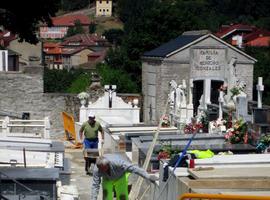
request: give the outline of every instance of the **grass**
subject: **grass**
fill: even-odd
[[[101,18],[96,18],[97,25],[96,29],[96,33],[97,33],[101,35],[103,34],[105,30],[114,29],[123,29],[123,23],[121,22],[117,19],[113,17],[108,18],[102,17],[103,18],[99,17]]]

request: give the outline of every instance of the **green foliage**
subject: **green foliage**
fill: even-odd
[[[263,77],[264,90],[263,93],[263,103],[269,105],[270,105],[270,75],[269,71],[270,55],[270,47],[264,48],[249,47],[245,49],[247,53],[252,56],[258,60],[255,64],[254,67],[254,73],[253,80],[255,85],[256,85],[258,81],[258,77]]]
[[[98,74],[102,77],[101,83],[103,84],[101,85],[112,84],[117,85],[117,92],[124,93],[136,93],[140,90],[139,89],[135,82],[131,80],[131,78],[129,74],[123,70],[119,69],[116,69],[112,68],[105,64],[98,64],[97,67]]]
[[[44,92],[55,93],[53,92],[61,93],[72,92],[76,92],[76,91],[80,92],[81,90],[87,83],[85,80],[86,76],[90,76],[89,74],[85,75],[85,73],[91,73],[82,69],[72,69],[69,71],[65,70],[67,69],[61,70],[57,70],[55,69],[51,70],[47,68],[44,68]],[[79,78],[81,78],[83,83],[78,83],[80,82]]]
[[[66,37],[69,37],[77,34],[81,34],[84,33],[84,30],[80,21],[81,20],[77,20],[74,22],[75,26],[73,27],[69,27],[67,33]]]
[[[117,46],[121,45],[122,41],[122,38],[124,34],[124,31],[121,29],[108,29],[110,30],[105,30],[103,34],[108,41],[113,44]]]
[[[96,28],[97,24],[93,23],[92,22],[89,26],[89,33],[92,34],[96,32]]]
[[[224,1],[216,0],[165,0],[167,1],[151,0],[138,1],[130,0],[118,0],[116,3],[116,11],[120,18],[124,23],[124,33],[121,37],[121,42],[117,48],[110,51],[106,60],[106,64],[115,69],[120,69],[128,73],[133,81],[136,82],[138,88],[140,88],[141,80],[141,57],[144,52],[151,50],[172,39],[180,35],[185,31],[207,29],[214,32],[217,31],[222,24],[239,23],[247,23],[257,25],[260,27],[270,28],[270,14],[269,9],[270,5],[270,1],[266,0],[228,0]],[[111,41],[115,40],[112,32],[107,32],[107,38]]]
[[[240,94],[240,91],[238,87],[234,87],[230,89],[231,94],[232,92],[232,97],[236,96]]]
[[[62,4],[62,9],[66,11],[70,11],[77,10],[83,8],[84,8],[89,4],[89,0],[61,0]]]
[[[81,74],[73,81],[71,85],[67,90],[68,93],[79,93],[85,91],[86,91],[86,89],[90,86],[91,82],[91,75],[92,74],[84,72],[86,73]]]

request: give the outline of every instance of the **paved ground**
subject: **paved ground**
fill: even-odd
[[[78,189],[80,196],[80,200],[89,200],[90,198],[90,193],[91,187],[92,177],[85,174],[84,165],[85,164],[84,161],[81,149],[66,149],[65,156],[65,157],[70,159],[71,163],[71,171],[72,171],[70,179],[70,184],[76,185]]]
[[[66,149],[65,153],[65,157],[70,159],[71,163],[71,171],[72,171],[69,184],[72,185],[76,185],[80,196],[80,200],[88,200],[90,199],[90,195],[92,182],[92,176],[86,175],[85,173],[84,164],[85,164],[82,152],[82,149]],[[137,178],[137,175],[131,175],[129,179],[129,184],[130,184],[134,183]],[[142,192],[144,191],[147,186],[148,186],[149,182],[144,182],[143,186],[142,187]],[[146,194],[144,199],[151,199]],[[102,196],[100,195],[98,200],[102,200]]]

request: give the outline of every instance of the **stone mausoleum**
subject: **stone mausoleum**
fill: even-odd
[[[219,87],[224,84],[228,85],[228,89],[232,88],[235,84],[240,82],[246,84],[246,92],[250,101],[252,99],[253,77],[253,70],[256,59],[248,55],[241,50],[229,44],[217,37],[211,34],[203,35],[182,35],[170,41],[151,51],[144,53],[142,60],[142,89],[144,100],[143,104],[144,120],[147,123],[156,123],[162,114],[170,91],[169,81],[174,80],[180,85],[184,79],[187,85],[186,92],[188,96],[189,87],[192,83],[193,91],[192,102],[186,102],[194,105],[194,112],[202,101],[208,104],[214,103],[218,105]]]

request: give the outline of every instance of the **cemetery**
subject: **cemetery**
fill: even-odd
[[[270,155],[270,107],[262,104],[264,87],[263,78],[259,76],[257,83],[253,83],[253,66],[256,60],[239,49],[223,41],[212,34],[200,35],[194,35],[183,35],[143,55],[142,72],[142,87],[143,95],[140,102],[139,98],[133,96],[124,101],[117,93],[117,85],[105,85],[97,100],[92,101],[88,92],[80,92],[76,97],[79,103],[79,118],[75,121],[74,117],[67,112],[59,113],[63,121],[65,140],[73,140],[71,144],[73,148],[81,148],[83,142],[78,134],[83,123],[88,120],[89,113],[95,116],[104,130],[104,144],[99,143],[96,152],[97,156],[107,153],[114,153],[122,155],[131,162],[142,167],[150,173],[160,178],[154,185],[131,176],[132,187],[129,199],[135,199],[140,193],[140,199],[176,199],[181,195],[188,193],[207,194],[270,195],[270,181],[269,177]],[[34,198],[44,193],[52,199],[56,199],[60,196],[56,191],[66,191],[75,187],[65,188],[58,182],[68,180],[72,175],[69,159],[65,157],[68,141],[56,141],[51,138],[52,132],[50,118],[46,116],[42,119],[14,119],[10,117],[6,117],[0,120],[1,134],[0,141],[1,155],[0,166],[5,177],[1,178],[8,188],[18,180],[34,183],[38,180],[49,188],[34,193],[29,190],[28,195]],[[257,100],[252,102],[252,96],[256,91]],[[75,188],[73,195],[74,199],[78,195]],[[5,188],[6,196],[12,193]],[[76,183],[79,188],[82,183]],[[255,91],[252,85],[256,85]]]
[[[143,104],[136,99],[125,103],[117,94],[117,85],[105,85],[104,94],[95,102],[88,102],[88,97],[81,97],[80,119],[75,124],[76,136],[83,122],[87,120],[88,113],[93,112],[102,125],[105,131],[105,143],[103,147],[98,146],[108,153],[120,153],[124,155],[133,163],[142,166],[150,172],[159,175],[158,187],[147,187],[148,192],[144,190],[147,184],[138,180],[131,195],[131,200],[136,190],[146,195],[140,199],[175,199],[180,195],[186,193],[239,194],[255,195],[260,194],[269,195],[269,179],[266,175],[270,164],[268,151],[269,147],[270,107],[262,105],[264,87],[262,77],[259,77],[256,85],[257,101],[251,101],[253,92],[253,66],[256,60],[243,52],[210,34],[202,36],[196,35],[182,35],[175,42],[175,46],[169,43],[149,52],[145,52],[142,72],[143,78],[142,86],[144,94]],[[143,122],[140,119],[140,109],[139,105],[143,105]],[[251,180],[241,184],[247,178]],[[216,184],[211,184],[214,179]]]

